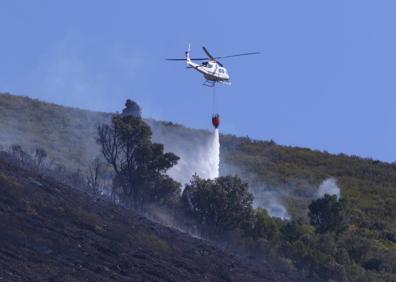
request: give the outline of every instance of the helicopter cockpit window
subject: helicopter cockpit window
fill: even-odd
[[[208,63],[207,63],[206,67],[208,68],[212,68],[212,64]]]
[[[224,69],[220,68],[219,71],[219,73],[224,73]]]

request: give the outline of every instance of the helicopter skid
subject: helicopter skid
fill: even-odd
[[[206,80],[202,85],[209,87],[214,87],[216,83],[217,82],[213,81]]]
[[[232,84],[231,81],[221,81],[219,82],[225,85],[231,85]]]
[[[213,87],[217,84],[215,83],[226,85],[231,85],[231,81],[216,81],[206,80],[202,85],[209,87]]]

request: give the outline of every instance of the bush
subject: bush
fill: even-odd
[[[279,225],[274,218],[270,217],[265,209],[261,209],[254,210],[253,214],[252,219],[244,228],[246,235],[255,238],[255,239],[262,238],[269,240],[274,240],[279,238],[280,234],[280,229]]]
[[[228,176],[224,177],[220,177],[214,180],[210,180],[202,179],[195,175],[189,185],[186,185],[182,198],[185,210],[203,227],[208,231],[224,232],[233,230],[241,226],[252,218],[253,210],[252,205],[253,199],[252,194],[248,192],[247,184],[242,182],[238,177]]]
[[[316,200],[312,201],[309,207],[309,212],[310,222],[315,228],[316,232],[323,233],[332,231],[338,233],[345,230],[349,223],[349,214],[346,203],[344,199],[337,200],[337,196],[325,194],[325,196]]]
[[[294,220],[290,220],[292,221],[287,221],[281,228],[281,233],[283,238],[288,241],[292,242],[297,240],[301,238],[302,235],[306,232],[303,225],[298,221]]]

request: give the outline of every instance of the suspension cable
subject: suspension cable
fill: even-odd
[[[216,91],[216,85],[213,86],[212,101],[212,115],[219,114],[215,111],[217,111],[217,106]]]

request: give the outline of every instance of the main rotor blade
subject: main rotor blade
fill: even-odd
[[[164,60],[171,61],[186,61],[185,57],[184,59],[179,58],[175,59],[171,58],[167,58]],[[189,60],[196,61],[206,61],[209,59],[207,58],[192,58]]]
[[[213,59],[221,59],[235,57],[241,56],[252,55],[260,54],[260,52],[251,52],[247,53],[237,54],[225,56],[216,57]]]
[[[211,60],[215,60],[215,59],[208,51],[205,47],[202,47],[204,51],[208,56]]]

